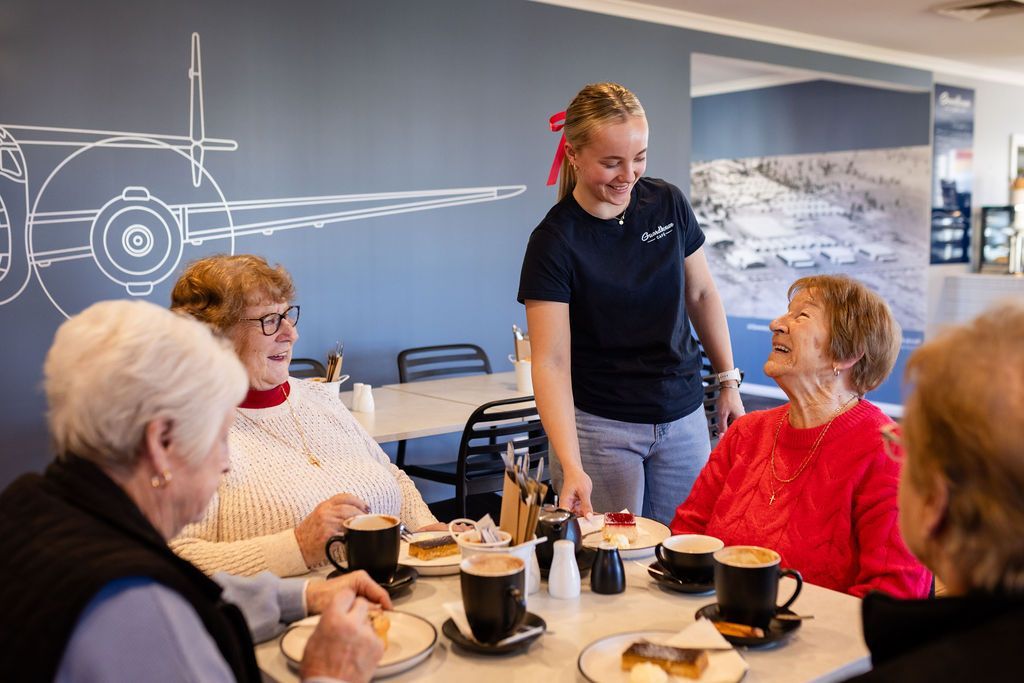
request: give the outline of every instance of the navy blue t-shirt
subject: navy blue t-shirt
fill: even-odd
[[[576,406],[587,413],[626,422],[654,424],[673,421],[696,410],[703,400],[699,351],[692,337],[685,305],[684,259],[701,247],[705,239],[688,202],[679,189],[663,180],[644,178],[635,183],[622,227],[617,219],[600,219],[588,214],[570,194],[553,207],[531,235],[523,262],[518,299],[569,303],[572,387]]]

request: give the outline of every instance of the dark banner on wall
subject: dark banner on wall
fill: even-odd
[[[957,263],[969,261],[973,144],[974,90],[936,84],[934,88],[934,125],[931,245],[930,263]]]

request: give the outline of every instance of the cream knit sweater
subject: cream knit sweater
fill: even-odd
[[[308,462],[287,403],[264,409],[239,409],[248,419],[238,416],[230,433],[231,470],[224,476],[201,521],[185,527],[170,544],[174,551],[209,574],[219,571],[250,576],[266,569],[282,577],[308,572],[293,529],[321,502],[339,493],[351,493],[369,503],[370,512],[397,515],[412,529],[436,522],[410,478],[396,467],[341,403],[337,391],[320,384],[292,378],[290,400],[310,449],[322,463],[319,469]]]

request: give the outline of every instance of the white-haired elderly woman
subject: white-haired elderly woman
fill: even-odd
[[[1019,302],[991,309],[972,322],[951,329],[917,349],[908,361],[906,376],[910,386],[900,432],[890,428],[885,431],[895,458],[904,460],[899,485],[899,525],[908,546],[948,589],[944,597],[931,600],[900,600],[870,594],[863,603],[864,634],[875,669],[861,679],[865,681],[954,682],[1021,680],[1020,643],[1024,625],[1024,354],[1024,307]]]
[[[224,571],[245,575],[267,569],[281,576],[301,574],[326,563],[325,540],[340,532],[345,518],[368,512],[398,516],[412,530],[444,529],[429,510],[410,478],[394,465],[339,400],[337,391],[318,383],[290,380],[288,370],[298,332],[299,308],[290,274],[280,265],[273,267],[256,255],[220,255],[197,260],[187,267],[172,290],[172,309],[192,315],[230,339],[247,372],[250,390],[236,412],[238,417],[230,434],[232,470],[224,479],[202,522],[187,527],[171,544],[175,551],[207,572]]]
[[[230,347],[213,336],[206,326],[146,302],[111,301],[93,305],[59,327],[44,366],[49,425],[57,457],[43,475],[25,474],[0,494],[0,597],[7,643],[0,650],[0,670],[6,681],[259,681],[252,637],[270,637],[284,622],[322,611],[323,617],[306,650],[301,672],[304,680],[368,681],[383,650],[366,617],[371,600],[389,607],[388,595],[365,574],[328,582],[279,579],[269,573],[249,579],[219,575],[216,582],[171,551],[166,542],[186,524],[200,518],[229,465],[227,440],[237,405],[247,391],[246,373]]]

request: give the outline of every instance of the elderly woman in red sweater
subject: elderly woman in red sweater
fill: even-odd
[[[789,403],[774,409],[747,414],[732,425],[712,454],[685,502],[678,508],[671,526],[674,533],[700,533],[717,537],[729,545],[760,545],[780,552],[784,565],[797,569],[810,582],[860,597],[873,590],[907,598],[928,596],[933,577],[907,549],[897,527],[898,464],[886,456],[881,430],[892,421],[863,396],[883,382],[894,366],[901,341],[901,330],[883,299],[856,280],[844,276],[822,275],[799,279],[790,287],[788,312],[771,322],[772,349],[763,369],[787,395]]]

